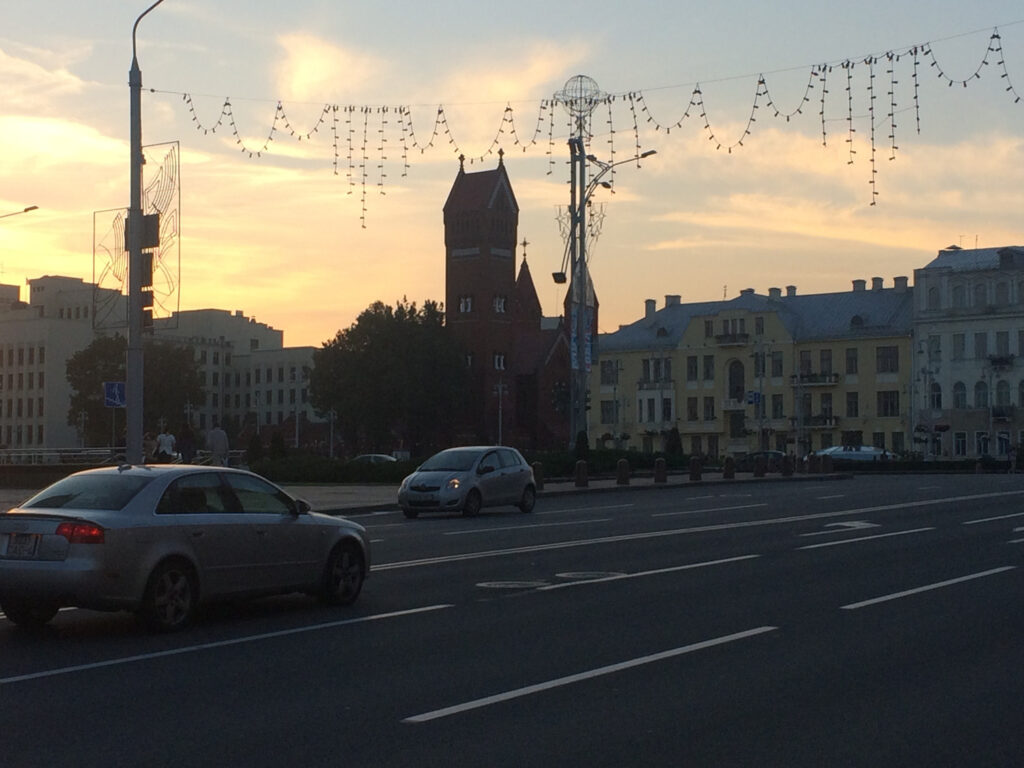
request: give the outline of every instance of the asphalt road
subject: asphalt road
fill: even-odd
[[[859,477],[840,481],[633,491],[544,499],[530,516],[502,508],[473,519],[425,516],[406,522],[397,511],[361,517],[373,540],[375,567],[357,606],[328,609],[301,595],[211,609],[195,627],[172,636],[147,635],[126,615],[64,610],[42,636],[24,633],[0,618],[0,766],[136,766],[1019,766],[1024,742],[1024,475]]]

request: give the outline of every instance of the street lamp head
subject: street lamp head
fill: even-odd
[[[39,209],[37,205],[32,205],[25,208],[24,208],[23,212],[25,213]]]
[[[657,151],[652,149],[653,150],[648,150],[640,154],[639,158],[642,159],[646,158],[653,155],[657,154]]]

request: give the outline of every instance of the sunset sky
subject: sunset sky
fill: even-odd
[[[576,74],[587,74],[614,100],[595,109],[588,150],[605,162],[654,148],[656,156],[615,169],[614,188],[593,193],[604,215],[590,264],[605,333],[641,317],[645,299],[680,293],[686,302],[731,297],[748,288],[796,285],[801,293],[848,290],[852,279],[911,275],[945,246],[985,247],[1024,243],[1024,10],[1017,2],[738,2],[667,4],[652,0],[492,4],[454,0],[375,2],[232,0],[163,0],[138,26],[138,57],[143,76],[143,142],[180,142],[181,208],[180,307],[236,309],[284,331],[286,345],[321,345],[374,301],[444,299],[443,207],[463,153],[468,171],[494,168],[500,146],[521,209],[519,233],[546,315],[559,314],[562,294],[549,275],[560,268],[565,245],[557,214],[569,204],[568,116],[551,98]],[[44,0],[6,4],[0,41],[0,215],[38,204],[38,211],[0,219],[0,283],[23,285],[27,278],[57,273],[93,280],[93,212],[128,206],[131,26],[150,2]],[[447,123],[427,147],[441,106]],[[227,115],[213,132],[228,99],[238,138]]]

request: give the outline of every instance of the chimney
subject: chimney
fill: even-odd
[[[862,279],[855,279],[852,281],[853,287],[853,291],[857,292],[860,291],[865,291],[866,287],[866,280]]]
[[[653,299],[645,299],[645,318],[649,318],[655,313],[656,309],[656,301]]]
[[[781,288],[775,287],[770,287],[768,290],[769,298],[773,299],[777,299],[781,298]]]
[[[665,295],[665,307],[675,306],[680,304],[681,299],[681,295]]]
[[[894,279],[894,287],[897,292],[906,292],[908,288],[908,276],[895,276]]]
[[[786,286],[786,293],[787,297],[792,297],[797,295],[797,287],[793,285],[788,285],[790,286]]]
[[[753,295],[756,289],[752,288],[747,288],[740,291],[740,296],[747,295]]]
[[[883,278],[879,277],[872,277],[872,291],[878,291],[882,290],[883,286]]]

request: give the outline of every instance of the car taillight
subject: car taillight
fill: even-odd
[[[104,543],[104,529],[97,525],[92,523],[74,522],[63,522],[58,525],[55,533],[68,539],[69,543]]]

